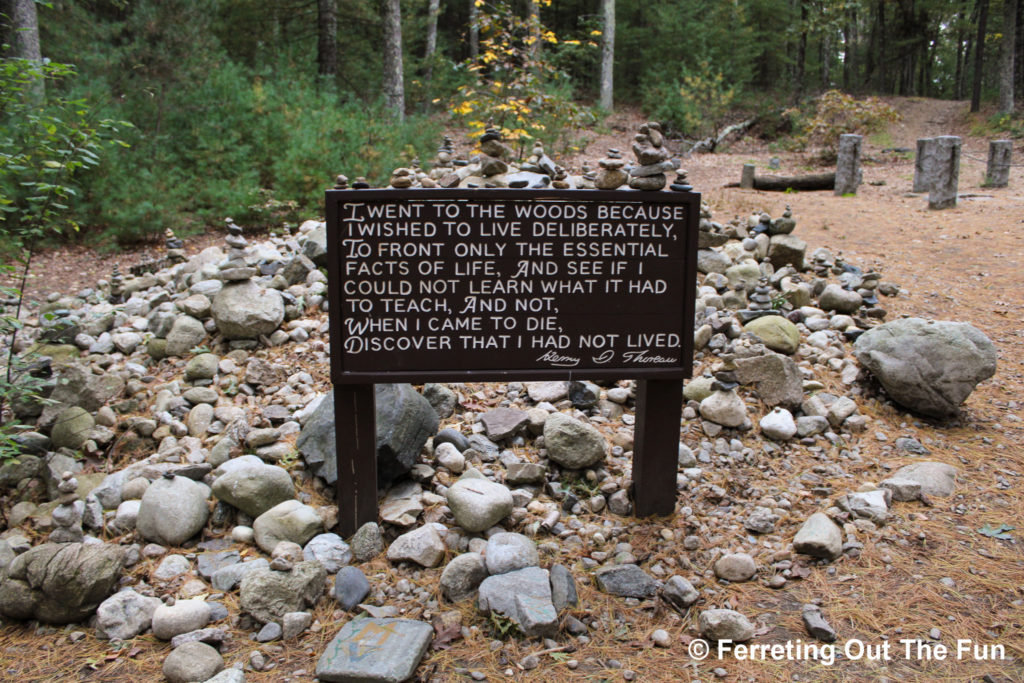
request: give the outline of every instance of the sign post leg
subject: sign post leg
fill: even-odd
[[[377,500],[376,439],[374,386],[370,384],[335,385],[335,423],[337,470],[336,497],[339,513],[338,534],[347,539],[363,524],[377,519]]]
[[[638,518],[653,515],[670,515],[674,513],[676,498],[676,479],[682,403],[682,382],[678,380],[641,380],[637,382],[636,399],[636,429],[634,437],[634,447],[632,476],[634,487],[635,514]]]

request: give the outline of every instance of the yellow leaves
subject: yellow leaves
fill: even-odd
[[[483,54],[480,58],[485,64],[490,64],[498,59],[498,55],[494,52],[489,50]]]
[[[601,30],[597,30],[595,29],[590,32],[591,37],[592,36],[600,36],[604,34]]]
[[[581,44],[581,40],[564,40],[562,41],[563,45],[570,45],[577,46]]]
[[[470,113],[474,110],[477,103],[468,100],[464,101],[452,109],[452,112],[457,115],[465,115]]]
[[[531,36],[526,37],[523,41],[527,46],[531,46],[537,41],[536,37],[531,35]]]
[[[485,3],[485,0],[475,0],[474,5],[478,8],[482,7]]]
[[[553,31],[548,30],[543,33],[543,39],[548,42],[552,44],[557,44],[558,40]]]

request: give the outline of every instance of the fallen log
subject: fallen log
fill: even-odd
[[[813,174],[802,176],[758,176],[751,174],[744,178],[745,182],[729,184],[725,187],[743,187],[747,189],[753,189],[767,191],[784,191],[788,190],[805,191],[833,190],[835,185],[835,172]]]

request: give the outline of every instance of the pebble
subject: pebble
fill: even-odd
[[[667,648],[671,647],[671,639],[667,631],[663,629],[656,629],[651,635],[652,642],[658,647]]]

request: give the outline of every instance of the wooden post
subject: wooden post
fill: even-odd
[[[754,183],[756,168],[754,164],[743,164],[742,173],[740,183],[740,187],[743,189],[754,189]]]
[[[985,185],[987,187],[1008,187],[1012,153],[1012,140],[994,140],[990,142]]]
[[[655,515],[670,515],[674,513],[676,500],[676,479],[682,405],[682,382],[678,380],[641,380],[637,382],[636,401],[636,423],[632,475],[634,486],[635,516],[640,517]]]
[[[935,163],[933,180],[929,189],[929,209],[937,210],[956,207],[957,203],[959,170],[961,147],[961,139],[956,136],[940,136],[935,139]]]
[[[337,449],[337,474],[336,493],[339,512],[338,533],[347,539],[363,524],[377,520],[376,434],[374,384],[336,384],[334,388],[335,416],[335,430]]]

